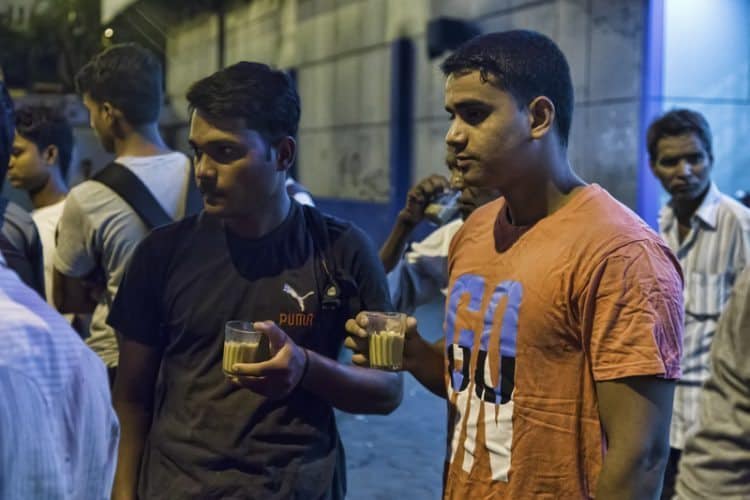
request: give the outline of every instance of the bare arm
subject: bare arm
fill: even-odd
[[[607,440],[607,450],[597,488],[596,498],[619,500],[637,500],[656,499],[660,497],[664,471],[669,453],[669,431],[675,382],[651,376],[644,376],[596,383],[596,387],[599,403],[599,413]]]
[[[350,365],[345,365],[309,350],[309,369],[301,385],[306,389],[327,401],[340,410],[351,413],[388,414],[397,408],[401,402],[403,391],[403,379],[400,374],[386,372],[378,370]]]
[[[378,253],[387,274],[395,267],[402,255],[409,236],[414,228],[424,217],[424,210],[431,201],[450,186],[449,181],[440,175],[431,175],[421,181],[409,191],[405,206],[399,213],[395,223],[388,237]]]
[[[423,339],[417,331],[417,322],[415,318],[409,316],[407,323],[403,360],[404,370],[409,372],[426,388],[439,397],[446,398],[445,375],[444,359],[443,354],[444,338],[431,344]],[[364,366],[369,366],[369,346],[366,332],[363,327],[367,324],[364,315],[358,315],[357,319],[349,319],[346,324],[346,329],[349,334],[345,342],[345,346],[353,351],[352,362],[357,365]]]
[[[415,224],[409,222],[398,216],[391,231],[379,252],[380,259],[383,264],[386,273],[391,272],[400,259],[406,246],[408,238],[415,226]]]
[[[154,386],[161,360],[161,350],[123,338],[120,344],[120,353],[119,364],[113,392],[113,403],[119,418],[121,427],[121,436],[118,454],[118,460],[112,495],[112,500],[135,500],[142,454],[146,438],[150,428],[153,408]]]
[[[54,268],[53,277],[53,291],[51,291],[54,303],[57,310],[61,313],[66,314],[70,313],[81,314],[87,314],[92,313],[98,303],[93,298],[93,286],[83,279],[73,278],[64,275]]]

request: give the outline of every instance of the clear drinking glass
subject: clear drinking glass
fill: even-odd
[[[262,338],[262,334],[253,328],[253,322],[241,320],[233,320],[225,323],[225,336],[222,367],[225,374],[230,376],[234,374],[231,367],[236,363],[251,363],[260,361],[258,353]]]
[[[441,194],[425,207],[424,215],[427,220],[436,225],[440,226],[454,219],[459,212],[458,201],[461,194],[461,190],[450,190]]]
[[[371,367],[386,370],[395,371],[403,369],[403,355],[407,315],[400,313],[396,313],[368,311],[363,313],[367,316],[367,324],[365,328],[369,337],[369,358]]]

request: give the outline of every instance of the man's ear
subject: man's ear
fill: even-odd
[[[278,141],[275,148],[277,152],[276,158],[277,170],[282,171],[287,171],[293,164],[296,157],[296,142],[294,138],[290,136],[285,136],[280,140]]]
[[[545,96],[538,96],[528,106],[530,122],[530,134],[532,139],[540,139],[546,135],[553,128],[554,120],[556,116],[555,106],[549,98]]]
[[[43,150],[42,155],[44,161],[48,166],[52,166],[58,163],[59,159],[59,151],[56,145],[50,144]]]

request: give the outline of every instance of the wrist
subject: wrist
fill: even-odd
[[[405,210],[401,210],[398,215],[396,219],[396,227],[397,227],[403,230],[410,231],[420,222],[422,218],[421,216],[417,216]]]
[[[304,357],[303,366],[300,376],[298,380],[293,388],[291,392],[303,386],[304,382],[309,371],[310,363],[310,354],[308,350],[303,347],[299,347],[302,352]]]

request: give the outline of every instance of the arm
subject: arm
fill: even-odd
[[[135,500],[142,454],[151,423],[153,407],[154,386],[161,360],[161,350],[126,338],[122,338],[120,345],[120,354],[118,370],[113,391],[113,404],[119,418],[121,427],[121,435],[112,498],[119,500]]]
[[[96,275],[98,267],[97,251],[93,246],[93,229],[87,217],[79,205],[72,191],[66,199],[58,225],[55,253],[52,291],[47,292],[52,294],[54,306],[62,313],[79,313],[84,314],[91,313],[96,305],[91,296],[95,280],[87,278]]]
[[[607,449],[597,487],[596,497],[617,500],[632,500],[655,499],[660,498],[663,476],[669,452],[669,433],[674,387],[674,381],[661,379],[654,376],[643,376],[596,383],[600,417],[607,440]]]
[[[417,320],[410,316],[407,321],[403,359],[404,370],[409,372],[426,388],[439,397],[446,398],[445,375],[445,369],[443,352],[445,339],[441,338],[432,344],[424,340],[417,331]],[[349,335],[345,342],[345,346],[353,351],[352,362],[356,365],[365,367],[369,365],[369,344],[367,334],[364,328],[366,324],[366,316],[359,314],[357,318],[348,320],[346,324],[346,329]]]
[[[432,175],[422,180],[408,192],[405,206],[399,213],[395,223],[388,237],[380,250],[379,255],[386,272],[390,272],[401,258],[409,236],[414,228],[424,217],[424,210],[434,197],[450,187],[448,180],[439,175]]]
[[[85,280],[66,276],[55,268],[53,272],[53,290],[51,291],[56,309],[61,313],[66,314],[70,313],[81,314],[87,314],[92,313],[97,304],[92,295],[93,286]]]

